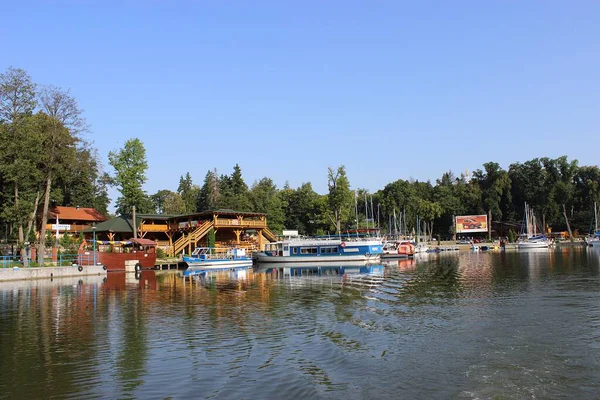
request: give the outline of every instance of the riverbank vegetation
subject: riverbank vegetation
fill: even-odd
[[[0,218],[4,231],[4,238],[16,241],[22,250],[26,243],[36,243],[41,263],[45,248],[45,240],[35,241],[36,237],[46,238],[45,225],[50,204],[93,207],[106,214],[109,201],[96,151],[84,137],[87,127],[82,111],[69,91],[50,85],[43,86],[35,83],[23,69],[10,68],[0,75],[0,193],[1,209]]]

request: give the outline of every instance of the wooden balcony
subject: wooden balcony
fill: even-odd
[[[226,227],[231,228],[254,229],[263,229],[267,227],[266,221],[256,220],[248,220],[228,219],[216,219],[215,224],[215,228],[221,228]]]
[[[168,232],[169,230],[169,226],[165,224],[141,224],[140,228],[139,226],[139,231],[144,232]]]

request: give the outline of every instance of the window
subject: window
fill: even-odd
[[[298,249],[297,247],[293,247],[292,250],[293,250],[293,254],[298,254]]]
[[[330,254],[337,253],[338,251],[337,246],[330,246],[328,247],[321,247],[320,251],[322,255],[323,254]]]
[[[300,249],[301,254],[317,254],[317,247],[304,247]]]

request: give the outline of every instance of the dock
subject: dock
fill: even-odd
[[[39,267],[30,267],[26,268],[20,267],[4,268],[0,268],[0,282],[5,281],[28,280],[49,279],[70,277],[99,276],[106,276],[107,272],[102,265],[96,266],[91,265],[79,267],[75,266]]]
[[[155,263],[155,270],[182,270],[186,268],[186,265],[181,258],[175,258],[171,258],[157,259]]]

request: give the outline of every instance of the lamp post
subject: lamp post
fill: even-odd
[[[96,264],[96,226],[94,226],[92,227],[93,233],[93,261],[94,267]]]

